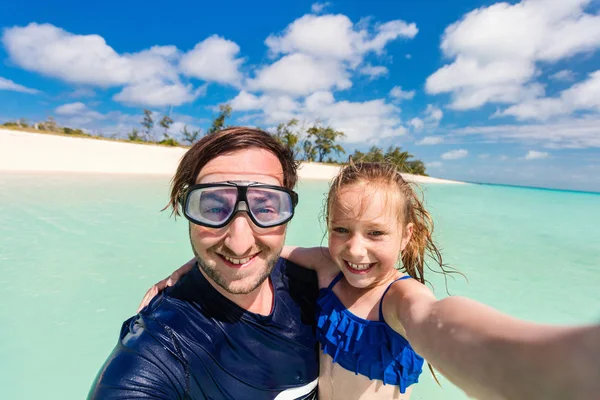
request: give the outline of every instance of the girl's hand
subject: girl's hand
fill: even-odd
[[[182,266],[176,270],[168,277],[158,282],[151,287],[146,293],[143,299],[138,308],[137,312],[139,313],[143,308],[147,306],[154,297],[161,291],[168,287],[172,286],[184,275],[190,271],[193,267],[197,259],[192,259]]]

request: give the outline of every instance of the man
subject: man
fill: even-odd
[[[314,308],[318,290],[315,274],[278,257],[284,243],[287,222],[292,218],[298,195],[292,191],[297,181],[296,164],[291,153],[267,133],[256,129],[235,127],[205,136],[190,149],[182,159],[173,181],[170,203],[176,216],[182,212],[189,221],[189,234],[197,265],[173,287],[158,296],[140,313],[123,324],[118,344],[99,373],[89,395],[93,399],[120,398],[209,399],[315,399],[318,374],[318,350],[314,332]]]

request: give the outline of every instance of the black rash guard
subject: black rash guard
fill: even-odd
[[[274,294],[273,311],[268,317],[248,312],[221,295],[204,277],[197,265],[174,286],[153,299],[150,304],[137,315],[124,322],[117,345],[100,371],[89,394],[89,399],[250,399],[254,400],[271,399],[283,400],[317,399],[318,346],[315,336],[315,305],[318,294],[318,287],[315,273],[280,258],[270,276]]]

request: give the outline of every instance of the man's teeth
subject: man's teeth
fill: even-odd
[[[348,262],[349,266],[354,269],[359,270],[365,270],[369,268],[370,268],[371,264],[370,263],[364,264],[356,264]]]
[[[227,261],[233,264],[244,264],[250,261],[252,257],[249,257],[240,259],[223,256]]]

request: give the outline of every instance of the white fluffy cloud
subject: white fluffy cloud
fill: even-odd
[[[375,79],[388,74],[388,68],[387,68],[383,66],[372,66],[371,64],[367,64],[362,67],[361,67],[359,71],[361,74],[369,76],[371,79]]]
[[[389,95],[393,98],[400,101],[405,99],[409,100],[413,98],[416,92],[414,90],[408,91],[404,91],[401,86],[394,86],[390,91]]]
[[[351,77],[353,73],[358,72],[369,76],[373,79],[387,74],[388,70],[383,66],[373,66],[369,63],[363,64],[365,56],[370,53],[381,54],[388,43],[399,38],[413,38],[418,32],[416,25],[397,20],[375,25],[371,30],[364,24],[354,24],[346,15],[319,15],[307,14],[288,25],[282,33],[270,35],[265,41],[272,57],[282,57],[255,72],[255,78],[247,80],[247,88],[255,91],[284,93],[296,96],[306,95],[321,90],[343,90],[352,86]]]
[[[106,44],[105,40],[100,35],[75,35],[49,24],[40,24],[32,23],[24,27],[13,27],[4,30],[3,43],[12,61],[23,68],[74,83],[80,83],[101,86],[111,86],[125,84],[132,78],[132,66],[126,57],[122,57]]]
[[[425,111],[425,116],[426,114],[425,120],[436,124],[440,122],[443,117],[443,111],[439,108],[430,104],[428,104]]]
[[[304,104],[303,114],[307,116],[309,120],[320,120],[324,123],[344,132],[346,135],[345,142],[356,142],[371,141],[383,138],[403,135],[408,131],[401,123],[397,107],[380,99],[362,102],[336,101],[330,92],[320,92],[307,97]]]
[[[474,126],[455,129],[450,132],[456,135],[474,135],[482,138],[487,141],[493,141],[509,143],[529,143],[548,148],[600,148],[600,118],[596,116],[586,116],[575,118],[564,118],[558,121],[530,124],[511,124],[487,126]]]
[[[248,80],[248,88],[256,90],[285,93],[298,96],[307,95],[319,90],[340,89],[348,89],[352,84],[349,74],[341,64],[333,60],[319,59],[303,54],[295,53],[284,57],[272,64],[258,71],[255,79]]]
[[[459,150],[454,150],[446,152],[441,155],[441,158],[445,160],[454,160],[463,158],[467,156],[468,155],[468,151],[464,149],[457,149]]]
[[[329,2],[320,3],[316,2],[318,3],[313,3],[311,6],[311,11],[316,14],[322,13],[321,12],[325,9],[331,5],[331,3]]]
[[[526,160],[532,160],[548,158],[550,153],[537,151],[533,150],[529,150],[525,157]]]
[[[343,131],[346,135],[345,142],[353,143],[367,141],[375,141],[381,138],[403,135],[407,132],[406,127],[402,125],[398,108],[382,99],[360,102],[336,101],[332,93],[327,91],[315,92],[300,102],[287,95],[280,95],[268,94],[257,96],[242,90],[230,103],[235,111],[262,111],[261,120],[267,124],[276,124],[289,121],[292,117],[312,123],[317,120],[336,129]]]
[[[543,87],[533,81],[538,72],[536,67],[538,62],[555,62],[580,53],[595,50],[600,47],[600,15],[584,13],[584,8],[591,0],[524,0],[517,4],[500,3],[474,10],[446,29],[442,39],[441,48],[445,56],[455,60],[431,75],[426,82],[426,91],[431,94],[452,93],[451,107],[457,109],[470,109],[479,107],[487,103],[505,103],[510,104],[533,99],[543,94]]]
[[[82,102],[75,102],[73,103],[69,103],[56,107],[54,111],[56,114],[60,123],[64,126],[82,128],[88,130],[93,130],[106,120],[110,119],[114,120],[122,117],[122,114],[117,112],[109,113],[109,115],[105,115],[91,109]]]
[[[433,161],[435,162],[430,162],[425,164],[427,168],[441,168],[443,165],[443,163],[439,161]]]
[[[435,145],[443,143],[444,141],[443,137],[439,136],[427,136],[422,139],[421,140],[416,142],[415,144],[420,145]]]
[[[11,80],[1,77],[0,78],[0,90],[16,91],[19,92],[31,94],[36,94],[40,93],[37,89],[28,88],[22,85],[16,83]]]
[[[416,118],[411,119],[409,123],[409,125],[413,127],[416,130],[421,130],[424,126],[425,124],[423,120],[415,117]]]
[[[94,111],[90,109],[83,103],[79,102],[65,104],[60,106],[55,109],[55,113],[62,116],[70,116],[68,117],[77,116],[83,116],[92,119],[103,119],[104,117],[101,113]]]
[[[182,56],[180,63],[181,70],[187,75],[208,81],[212,81],[237,86],[241,85],[242,75],[240,71],[240,66],[245,61],[237,56],[240,51],[239,47],[236,43],[214,35],[195,45],[195,48]]]
[[[144,105],[156,107],[169,106],[178,106],[184,103],[190,102],[204,92],[205,87],[200,87],[194,91],[192,85],[185,85],[179,82],[170,83],[166,83],[159,80],[148,80],[143,82],[126,86],[123,90],[115,95],[113,99],[120,102],[131,105]]]
[[[417,34],[418,30],[415,24],[399,20],[390,21],[375,27],[375,32],[369,32],[365,29],[358,29],[347,16],[341,14],[316,16],[308,14],[294,21],[280,35],[271,35],[266,39],[265,43],[274,55],[296,53],[301,53],[320,58],[326,58],[357,62],[366,53],[372,51],[378,53],[382,52],[388,43],[400,37],[412,38]]]
[[[498,113],[498,115],[508,115],[513,116],[520,120],[529,120],[531,119],[544,120],[554,117],[568,115],[576,111],[593,111],[600,112],[600,69],[590,74],[586,80],[575,84],[569,88],[561,92],[558,97],[550,98],[542,98],[532,99],[512,106],[503,111]]]
[[[124,87],[113,99],[130,104],[154,106],[165,105],[179,105],[193,100],[200,93],[191,86],[180,81],[179,61],[182,53],[174,46],[156,46],[134,53],[119,54],[98,35],[79,35],[71,33],[50,24],[40,24],[32,23],[24,27],[15,26],[4,30],[2,41],[12,61],[22,68],[71,83],[99,87]],[[186,55],[187,58],[195,54],[197,47]],[[207,79],[215,79],[219,76],[208,76]]]
[[[96,96],[96,92],[92,89],[84,87],[80,87],[68,94],[68,97],[73,98],[77,98],[92,97]]]
[[[557,81],[571,81],[575,80],[575,75],[573,71],[569,70],[562,70],[549,76],[551,77],[550,78]]]

